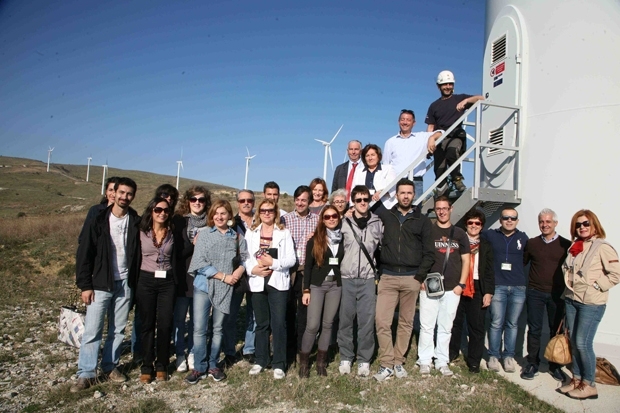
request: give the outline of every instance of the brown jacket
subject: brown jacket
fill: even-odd
[[[602,239],[593,238],[584,242],[584,250],[575,257],[568,255],[563,266],[566,288],[564,292],[565,297],[584,304],[593,305],[601,305],[606,304],[608,297],[608,290],[620,282],[620,263],[618,255],[612,246]],[[597,290],[594,286],[595,281],[601,287]]]

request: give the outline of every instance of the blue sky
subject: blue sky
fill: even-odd
[[[107,158],[110,166],[173,175],[183,147],[184,176],[236,187],[243,187],[246,145],[255,157],[250,164],[249,188],[260,190],[264,182],[275,179],[287,193],[323,173],[323,146],[313,139],[329,140],[343,123],[344,127],[333,145],[334,166],[342,162],[350,139],[383,146],[388,138],[398,132],[397,117],[402,108],[414,109],[417,120],[414,131],[425,130],[424,118],[429,104],[440,96],[434,82],[438,72],[447,68],[456,74],[456,93],[481,94],[485,2],[445,0],[441,2],[391,1],[381,5],[375,1],[316,1],[307,3],[284,1],[34,1],[4,0],[0,6],[0,155],[46,160],[48,146],[54,147],[53,162],[85,165],[90,154],[94,165],[102,165]],[[328,166],[328,185],[333,174]]]

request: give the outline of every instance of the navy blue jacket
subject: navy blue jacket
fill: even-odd
[[[525,247],[529,238],[525,233],[517,229],[510,237],[505,236],[500,229],[487,230],[482,232],[481,237],[490,242],[493,250],[494,264],[495,285],[518,286],[527,286],[527,279],[525,274],[523,261],[524,255]],[[507,263],[511,264],[511,271],[501,269],[503,263]]]

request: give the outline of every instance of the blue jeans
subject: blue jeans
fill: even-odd
[[[236,355],[237,331],[237,322],[239,310],[243,301],[244,293],[239,294],[233,293],[231,303],[230,312],[226,317],[224,325],[223,351],[225,355],[232,356]],[[251,302],[251,293],[245,293],[246,300],[245,329],[245,339],[242,354],[247,355],[255,353],[255,330],[256,326],[253,309]]]
[[[187,332],[187,346],[188,354],[193,353],[193,336],[194,326],[193,303],[193,297],[187,297],[183,296],[176,298],[174,310],[173,330],[175,347],[175,353],[178,359],[185,358],[185,335]],[[186,316],[189,310],[190,319],[188,320],[186,328]]]
[[[128,284],[127,280],[114,281],[114,290],[110,292],[95,289],[93,302],[88,306],[85,321],[85,328],[79,354],[77,374],[79,378],[95,378],[100,345],[102,338],[105,316],[108,315],[108,333],[103,349],[101,365],[103,372],[109,372],[117,366],[121,355],[121,345],[124,339],[126,325],[132,299],[132,291]]]
[[[567,327],[570,333],[573,356],[572,371],[575,379],[581,379],[591,386],[595,386],[596,359],[593,347],[593,340],[596,334],[598,326],[605,312],[606,305],[588,305],[566,298],[565,301],[566,319]]]
[[[194,288],[194,309],[193,307],[194,321],[193,345],[195,362],[194,370],[203,373],[209,369],[216,368],[219,358],[222,339],[222,330],[225,317],[225,314],[213,306],[208,294]],[[209,329],[209,321],[212,308],[212,334],[210,351],[207,355],[207,332]],[[207,364],[207,356],[209,357]]]
[[[423,185],[423,181],[421,180],[414,180],[414,190],[415,192],[413,201],[416,201],[424,192]]]
[[[495,294],[492,299],[490,307],[491,323],[489,331],[489,355],[500,359],[501,342],[503,332],[504,338],[504,350],[501,356],[504,358],[509,357],[514,358],[518,326],[518,320],[524,306],[526,298],[526,286],[513,286],[499,285],[495,287]]]
[[[541,338],[544,320],[544,310],[547,310],[550,337],[554,337],[564,314],[564,301],[560,297],[561,293],[550,293],[542,292],[531,288],[527,290],[527,296],[526,300],[528,329],[527,340],[527,349],[528,353],[527,358],[528,363],[538,366],[540,362],[540,356]],[[552,371],[562,366],[552,362],[549,362],[549,368]]]

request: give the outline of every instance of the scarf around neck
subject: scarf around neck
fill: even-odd
[[[207,214],[206,211],[199,215],[196,215],[189,213],[184,216],[188,218],[187,232],[191,242],[196,232],[195,229],[201,228],[206,226],[206,216]]]
[[[339,229],[335,229],[333,230],[327,229],[327,232],[328,242],[333,245],[336,245],[340,243],[342,238],[341,230]]]

